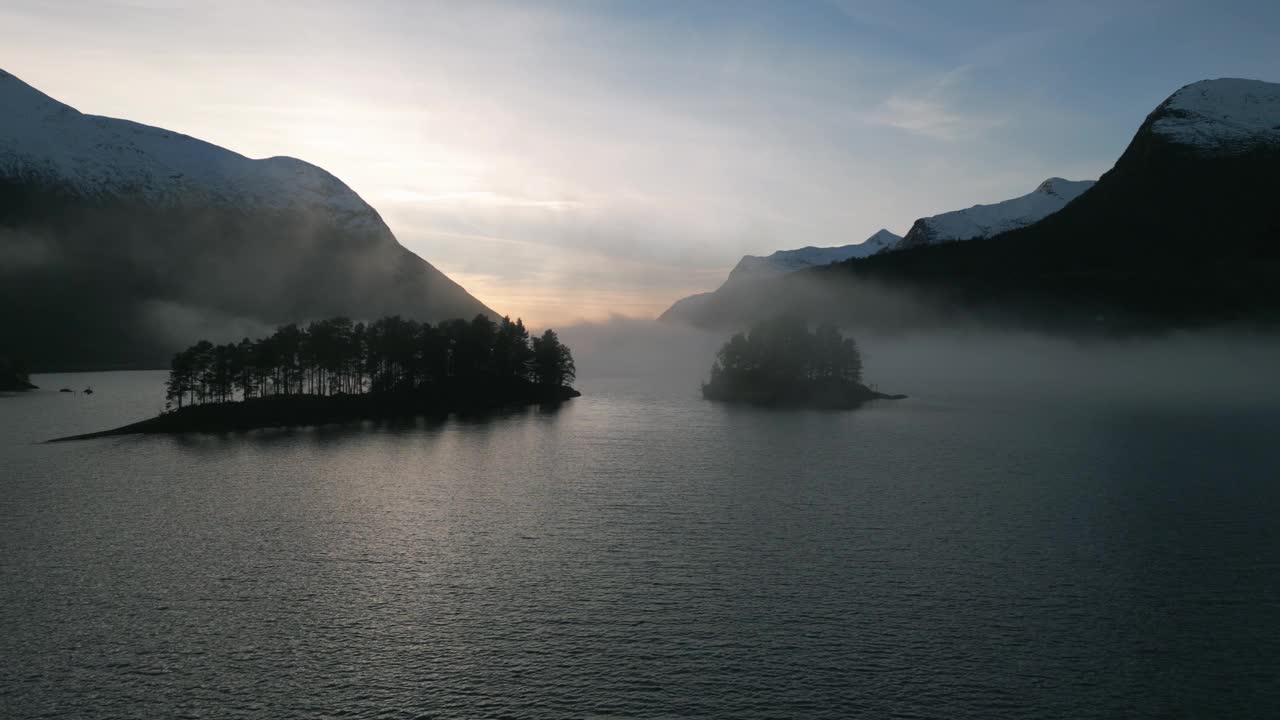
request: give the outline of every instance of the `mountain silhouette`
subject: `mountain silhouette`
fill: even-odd
[[[286,156],[256,160],[179,133],[127,121],[83,114],[0,70],[0,261],[0,312],[12,351],[26,356],[35,369],[159,367],[194,335],[243,336],[273,325],[335,315],[366,318],[399,314],[425,321],[496,314],[429,263],[400,245],[378,213],[341,181],[319,167]]]
[[[692,324],[708,327],[739,327],[779,313],[795,313],[818,320],[892,328],[980,323],[1107,333],[1231,323],[1273,323],[1280,319],[1280,219],[1275,199],[1280,196],[1280,85],[1253,80],[1221,79],[1198,82],[1179,89],[1148,116],[1112,169],[1065,207],[1035,223],[986,238],[922,245],[769,278],[701,303]]]

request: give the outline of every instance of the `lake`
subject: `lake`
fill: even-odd
[[[697,398],[697,374],[674,361],[640,370],[579,355],[583,396],[556,410],[527,409],[485,419],[372,423],[206,436],[133,436],[51,445],[39,441],[140,420],[162,407],[163,372],[35,376],[40,392],[0,397],[0,701],[4,717],[638,717],[1273,717],[1280,712],[1280,404],[1274,391],[1274,348],[1194,351],[1188,367],[1169,371],[1168,348],[1143,346],[1116,354],[1088,347],[1005,344],[999,366],[980,345],[883,341],[866,365],[883,390],[912,396],[850,412],[765,411],[712,405]],[[1188,393],[1214,368],[1214,387]]]

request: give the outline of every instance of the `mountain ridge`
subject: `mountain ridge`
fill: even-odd
[[[899,250],[942,242],[961,241],[990,236],[1032,224],[1060,210],[1094,185],[1094,181],[1070,181],[1055,176],[1040,183],[1031,193],[1007,200],[989,204],[981,204],[916,220],[904,238],[891,250]]]
[[[86,114],[43,93],[0,68],[0,99],[8,111],[0,124],[0,174],[65,183],[70,190],[86,196],[132,194],[171,204],[219,202],[244,207],[288,208],[293,207],[327,207],[350,220],[381,224],[381,216],[338,178],[316,165],[286,155],[254,159],[189,135],[125,119]]]
[[[335,175],[304,161],[283,156],[255,160],[187,135],[126,120],[87,115],[44,94],[4,70],[0,73],[0,259],[0,320],[17,330],[7,342],[28,356],[34,368],[157,367],[186,342],[194,324],[202,334],[227,338],[244,330],[338,315],[367,318],[401,314],[428,321],[495,313],[435,267],[401,245],[378,213]]]
[[[1268,130],[1280,125],[1280,103],[1250,102],[1247,97],[1280,97],[1280,85],[1253,80],[1243,93],[1233,82],[1203,81],[1179,89],[1145,118],[1117,162],[1089,190],[1040,221],[986,238],[922,245],[791,273],[703,303],[695,324],[712,328],[738,328],[778,313],[795,313],[813,320],[890,329],[994,325],[1055,332],[1121,334],[1218,325],[1273,326],[1280,324],[1280,214],[1273,209],[1280,194],[1280,136]],[[1195,97],[1226,97],[1226,105],[1247,101],[1266,111],[1252,114],[1246,132],[1219,122],[1222,109],[1196,107],[1205,127],[1170,134],[1161,121],[1188,117],[1175,100],[1190,87]]]
[[[831,247],[807,246],[790,250],[778,250],[767,256],[744,255],[717,290],[691,295],[676,301],[657,318],[664,321],[693,316],[715,294],[753,281],[803,269],[870,255],[886,250],[901,241],[902,237],[882,228],[860,243]]]

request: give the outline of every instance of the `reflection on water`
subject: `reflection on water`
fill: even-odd
[[[447,427],[454,432],[476,432],[485,434],[497,431],[513,422],[527,422],[539,418],[551,418],[561,411],[564,405],[548,404],[541,406],[502,408],[483,413],[391,418],[376,420],[358,420],[311,427],[285,427],[211,433],[191,433],[168,436],[174,443],[189,451],[206,450],[220,452],[246,443],[254,445],[311,445],[318,448],[341,450],[343,443],[367,440],[370,435],[383,436],[389,441],[428,442]]]
[[[587,378],[583,396],[557,409],[531,407],[484,418],[425,419],[214,435],[126,437],[44,446],[41,439],[119,425],[155,413],[162,373],[36,378],[46,391],[0,400],[0,688],[6,716],[433,717],[833,717],[901,715],[960,717],[1273,716],[1280,659],[1279,411],[1266,407],[1185,407],[969,392],[913,392],[910,401],[877,404],[857,413],[765,412],[709,405],[696,399],[696,381]],[[63,385],[94,385],[94,396],[56,394]]]

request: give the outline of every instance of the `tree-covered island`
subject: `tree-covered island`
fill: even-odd
[[[711,369],[709,382],[702,384],[703,398],[714,401],[774,407],[806,407],[830,409],[851,409],[873,399],[900,399],[906,396],[880,394],[862,384],[862,360],[855,339],[845,337],[832,325],[821,325],[811,332],[804,321],[796,317],[782,316],[756,324],[748,332],[735,334],[722,346]]]
[[[137,433],[215,432],[461,412],[481,412],[510,406],[557,403],[581,395],[569,385],[577,376],[572,354],[551,329],[532,339],[520,319],[495,322],[482,314],[469,321],[458,319],[434,325],[392,316],[365,325],[343,317],[313,322],[304,327],[292,324],[281,327],[268,337],[218,345],[203,340],[174,356],[167,384],[166,411],[152,419],[107,431],[59,439],[64,440]]]
[[[29,376],[25,363],[17,356],[0,351],[0,391],[22,391],[36,389],[36,386],[30,383]]]

